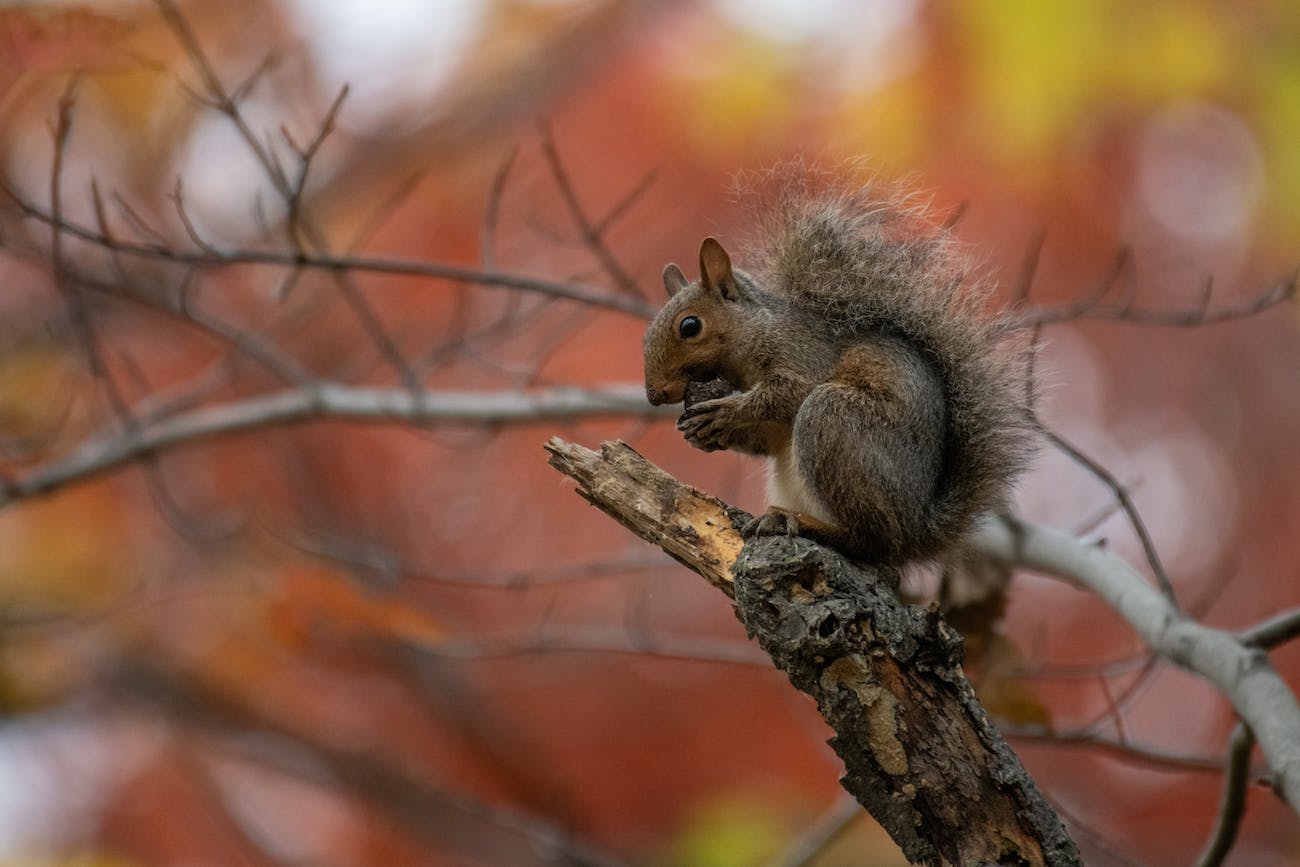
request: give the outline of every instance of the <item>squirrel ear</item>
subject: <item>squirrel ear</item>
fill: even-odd
[[[700,269],[702,283],[706,288],[717,292],[726,300],[734,300],[738,295],[736,282],[733,273],[730,258],[727,252],[715,238],[710,236],[703,240],[700,251]]]
[[[688,285],[688,281],[678,266],[674,263],[668,263],[663,270],[663,282],[668,295],[670,298]]]

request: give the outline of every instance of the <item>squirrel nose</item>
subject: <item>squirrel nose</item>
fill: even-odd
[[[666,402],[666,396],[663,390],[647,386],[646,391],[646,395],[648,400],[651,405],[657,406]]]

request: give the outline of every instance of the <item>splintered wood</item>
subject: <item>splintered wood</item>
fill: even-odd
[[[629,446],[620,442],[604,442],[599,453],[554,437],[546,443],[550,465],[579,482],[578,493],[645,540],[654,544],[734,599],[731,569],[744,544],[738,528],[751,516],[699,490],[684,485],[643,458]]]

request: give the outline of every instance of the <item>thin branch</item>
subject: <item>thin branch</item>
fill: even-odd
[[[115,204],[129,225],[141,239],[150,241],[155,246],[164,247],[169,243],[164,235],[149,224],[147,220],[134,209],[120,193],[114,192],[112,197]]]
[[[495,256],[495,243],[501,208],[507,181],[518,155],[518,147],[512,147],[495,172],[490,185],[481,231],[480,260],[482,267],[486,269],[493,267]]]
[[[1046,230],[1039,230],[1030,241],[1021,265],[1020,273],[1013,298],[1013,308],[1020,308],[1028,302],[1035,279],[1046,239]]]
[[[17,500],[39,496],[165,450],[219,436],[316,419],[329,418],[387,424],[400,422],[481,425],[521,424],[547,420],[601,417],[664,416],[664,411],[647,406],[640,386],[615,386],[597,389],[559,388],[523,393],[462,392],[425,390],[414,396],[404,389],[346,386],[330,382],[309,387],[286,390],[232,403],[198,409],[149,423],[127,433],[108,432],[88,438],[72,455],[40,465],[11,480],[6,490],[0,491],[0,508]]]
[[[1109,550],[1086,545],[1063,533],[1003,516],[982,523],[970,539],[975,548],[996,559],[1067,579],[1097,594],[1121,615],[1155,653],[1208,680],[1227,697],[1245,724],[1253,730],[1274,773],[1276,788],[1289,804],[1300,805],[1300,706],[1288,685],[1277,673],[1262,650],[1245,645],[1233,634],[1197,623],[1175,607],[1166,597],[1154,589],[1126,562]]]
[[[1110,693],[1109,681],[1103,678],[1102,684],[1108,698],[1107,708],[1100,712],[1083,726],[1083,731],[1096,731],[1106,726],[1108,721],[1114,721],[1117,735],[1123,742],[1124,736],[1121,716],[1124,707],[1135,701],[1139,694],[1150,686],[1153,677],[1159,666],[1161,659],[1159,655],[1152,653],[1145,660],[1137,675],[1117,697]]]
[[[1025,378],[1025,407],[1030,422],[1060,450],[1091,473],[1110,489],[1138,538],[1147,561],[1165,595],[1176,606],[1177,597],[1150,534],[1127,489],[1113,473],[1043,423],[1036,410],[1035,365],[1042,328],[1042,323],[1034,323]],[[1126,259],[1123,250],[1112,274],[1119,274]]]
[[[1285,611],[1238,634],[1243,644],[1270,649],[1300,636],[1300,608]]]
[[[237,509],[230,509],[213,518],[203,519],[190,515],[173,493],[157,457],[145,457],[141,462],[150,496],[160,516],[180,537],[192,542],[209,543],[228,539],[247,525],[248,519],[245,513]]]
[[[1068,808],[1057,798],[1052,801],[1053,808],[1066,822],[1074,834],[1087,841],[1089,845],[1105,858],[1122,867],[1143,867],[1122,852],[1103,834]]]
[[[72,124],[72,115],[79,78],[72,77],[60,98],[56,124],[54,131],[54,150],[50,181],[50,224],[51,229],[50,258],[53,280],[64,300],[72,326],[83,347],[92,376],[102,385],[112,411],[124,427],[129,430],[134,424],[129,412],[127,402],[109,371],[99,344],[99,340],[85,303],[77,287],[70,282],[63,249],[63,232],[58,228],[62,223],[62,191],[65,157]]]
[[[1121,246],[1117,252],[1110,268],[1096,286],[1092,292],[1079,301],[1054,311],[1054,316],[1044,315],[1045,311],[1038,310],[1025,312],[1018,318],[1023,326],[1047,325],[1062,321],[1072,321],[1086,316],[1095,311],[1100,303],[1108,294],[1133,261],[1131,250],[1126,246]]]
[[[263,765],[356,795],[376,807],[411,832],[439,847],[482,848],[483,827],[517,836],[531,848],[539,860],[574,867],[622,867],[626,863],[547,819],[512,808],[486,803],[427,783],[413,774],[408,765],[380,759],[370,752],[333,747],[268,717],[235,698],[203,685],[197,677],[185,677],[142,662],[122,666],[108,684],[118,699],[161,710],[221,739],[221,744]],[[316,760],[304,763],[302,752]],[[324,776],[314,772],[323,767]]]
[[[631,632],[618,628],[568,626],[556,634],[542,632],[538,634],[411,645],[417,652],[441,658],[478,661],[557,654],[591,654],[606,655],[621,654],[680,661],[701,662],[748,667],[770,670],[771,660],[753,645],[732,640],[682,635]]]
[[[172,0],[154,0],[164,19],[176,35],[201,78],[206,95],[201,100],[229,118],[277,187],[282,193],[288,189],[288,182],[282,170],[277,170],[278,165],[270,156],[247,123],[237,103],[225,89],[203,50],[188,22]]]
[[[1187,772],[1221,774],[1224,768],[1224,762],[1217,757],[1195,756],[1169,752],[1158,748],[1118,741],[1098,734],[1091,730],[1056,732],[1042,728],[1010,725],[1004,722],[999,726],[1007,737],[1015,741],[1038,742],[1055,747],[1095,751],[1114,759],[1150,770],[1172,772]]]
[[[519,290],[562,299],[645,318],[653,315],[655,309],[644,301],[600,292],[578,284],[533,278],[525,275],[443,263],[344,255],[340,256],[309,253],[300,255],[287,251],[242,249],[203,251],[176,250],[164,245],[131,242],[113,237],[105,237],[102,233],[68,220],[54,220],[50,213],[23,199],[12,188],[0,187],[24,215],[60,229],[65,233],[109,250],[149,259],[213,269],[250,264],[274,265],[289,268],[301,267],[329,272],[358,272],[433,278],[487,287]]]
[[[258,140],[244,118],[237,103],[225,89],[184,16],[171,0],[155,0],[165,19],[177,36],[203,79],[205,87],[218,110],[232,122],[257,159],[291,213],[290,236],[300,258],[305,251],[300,235],[317,250],[326,254],[330,251],[326,236],[302,213],[298,199],[302,193],[290,181],[275,151]],[[331,276],[344,301],[353,312],[365,334],[397,373],[407,390],[414,395],[420,393],[421,383],[419,377],[392,339],[377,312],[353,281],[347,270],[331,270]],[[348,90],[344,87],[327,113],[316,136],[316,148],[333,128],[337,113]],[[314,148],[301,151],[295,148],[299,155],[301,168],[299,181],[304,184]]]
[[[782,857],[773,863],[773,867],[809,867],[854,824],[865,815],[862,808],[852,797],[841,797],[831,809],[804,835],[799,838]]]
[[[182,177],[178,176],[175,180],[170,198],[177,216],[186,234],[195,247],[210,255],[220,255],[215,247],[203,237],[189,216],[184,201],[184,186]]]
[[[176,307],[158,303],[156,299],[125,284],[115,287],[86,272],[68,269],[69,278],[85,289],[137,304],[148,310],[181,323],[202,334],[229,345],[287,384],[297,386],[306,386],[315,381],[315,375],[292,356],[282,351],[274,342],[224,321],[201,309],[193,298],[195,293],[189,290],[190,274],[183,280]],[[137,404],[137,413],[142,416],[150,414],[140,412]]]
[[[579,583],[604,581],[631,574],[662,571],[668,566],[660,557],[625,557],[570,563],[547,563],[521,570],[466,573],[433,568],[406,562],[387,546],[371,544],[357,539],[342,538],[316,530],[267,526],[267,531],[274,537],[299,552],[345,565],[354,572],[374,574],[385,583],[395,582],[400,576],[401,581],[475,590],[517,592]]]
[[[1111,490],[1139,540],[1146,560],[1163,593],[1173,605],[1177,606],[1177,597],[1152,538],[1126,487],[1103,465],[1086,454],[1060,434],[1048,428],[1031,411],[1031,418],[1042,433],[1056,447],[1098,479]]]
[[[602,218],[594,224],[593,228],[596,233],[603,236],[613,224],[632,208],[653,185],[657,177],[657,171],[651,170],[618,201],[614,204]]]
[[[639,300],[644,300],[645,296],[638,284],[622,267],[605,242],[600,228],[588,218],[559,155],[550,126],[544,123],[540,126],[543,152],[562,197],[586,244],[591,250],[608,276],[627,294]]]
[[[312,140],[304,148],[297,145],[286,125],[281,127],[281,134],[299,159],[299,170],[292,186],[285,197],[288,216],[288,234],[296,252],[302,253],[304,249],[302,238],[302,202],[314,158],[323,144],[335,128],[337,117],[349,92],[349,87],[345,83],[329,107]]]
[[[1239,723],[1234,730],[1229,742],[1227,769],[1216,827],[1197,863],[1197,867],[1221,867],[1235,842],[1245,810],[1250,758],[1255,740],[1249,728]]]
[[[1158,310],[1137,307],[1130,302],[1102,307],[1096,298],[1054,309],[1046,308],[1026,311],[1016,317],[1018,324],[1025,327],[1037,324],[1045,325],[1084,320],[1098,320],[1146,326],[1191,328],[1217,324],[1254,316],[1271,308],[1295,299],[1300,292],[1300,270],[1292,276],[1235,302],[1225,303],[1213,308],[1209,306],[1209,293],[1203,287],[1196,305],[1188,309]]]

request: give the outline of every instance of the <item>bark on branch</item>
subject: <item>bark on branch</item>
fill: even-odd
[[[1058,819],[981,707],[961,669],[962,640],[934,611],[902,604],[891,589],[897,578],[860,568],[833,551],[804,539],[767,537],[743,541],[738,529],[749,515],[674,480],[621,442],[606,442],[599,453],[553,438],[547,445],[551,465],[578,481],[580,494],[641,537],[657,545],[735,600],[738,619],[798,688],[815,698],[823,717],[836,733],[830,743],[847,767],[841,783],[891,835],[912,862],[931,864],[1079,865],[1078,852]]]

